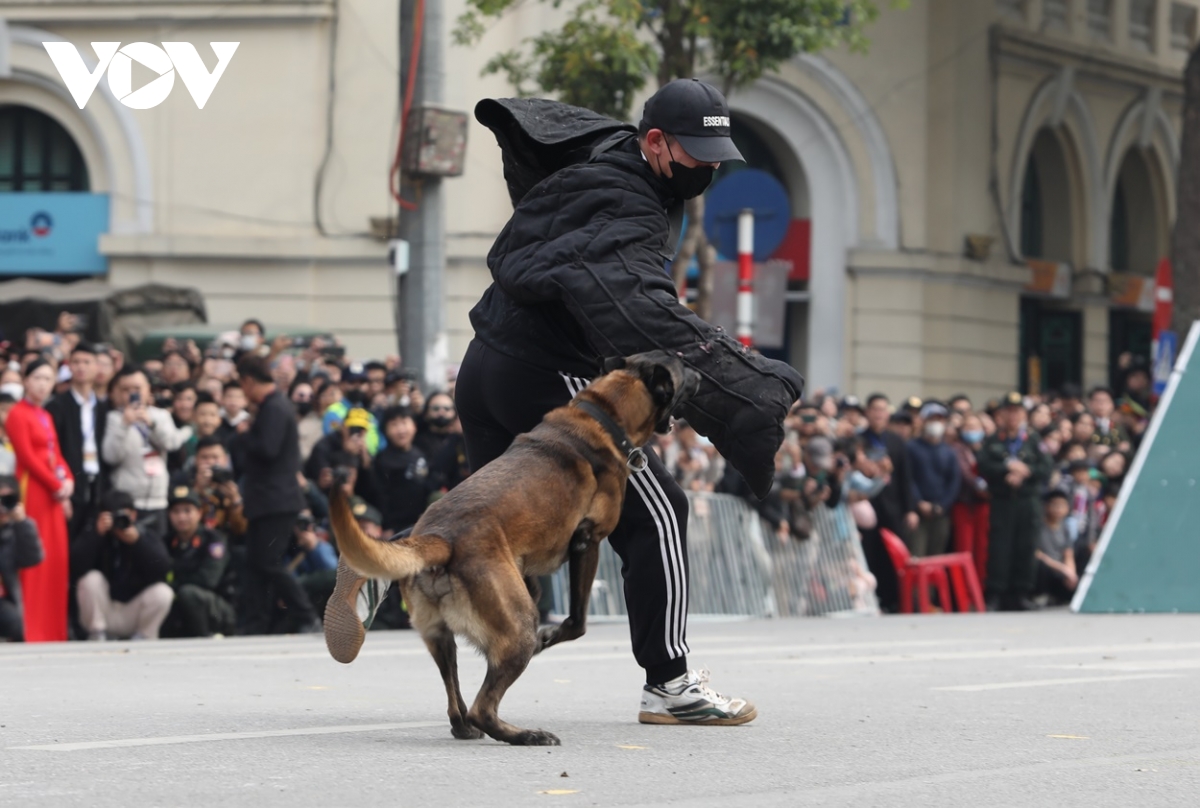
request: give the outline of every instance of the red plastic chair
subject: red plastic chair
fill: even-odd
[[[892,531],[882,528],[880,532],[884,543],[895,568],[900,584],[900,613],[912,613],[912,590],[916,587],[920,613],[929,613],[933,611],[929,596],[929,586],[938,586],[940,603],[944,609],[952,608],[948,578],[952,585],[959,612],[969,612],[972,606],[979,612],[985,612],[984,599],[971,553],[953,553],[914,559],[903,541]]]

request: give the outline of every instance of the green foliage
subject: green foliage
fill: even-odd
[[[565,24],[524,41],[521,48],[501,53],[488,62],[484,74],[504,74],[520,94],[542,93],[625,120],[633,97],[653,74],[660,83],[705,72],[720,77],[726,91],[752,82],[799,53],[818,51],[843,45],[862,51],[869,45],[864,28],[879,16],[878,0],[540,0],[570,10]],[[459,19],[453,35],[456,43],[464,46],[476,44],[487,31],[487,25],[525,0],[467,0],[467,10]],[[904,7],[909,0],[889,0],[893,6]]]
[[[617,118],[627,117],[633,96],[643,87],[656,68],[656,52],[653,46],[639,37],[635,27],[611,14],[599,14],[601,3],[594,1],[580,4],[561,29],[545,32],[528,40],[528,55],[514,49],[497,55],[485,65],[484,74],[503,73],[521,96],[540,92],[555,95],[568,102]]]

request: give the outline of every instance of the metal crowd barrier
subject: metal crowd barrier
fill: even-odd
[[[781,541],[744,499],[729,495],[689,492],[688,548],[689,570],[689,612],[694,615],[718,615],[764,617],[879,614],[878,604],[861,547],[860,537],[846,506],[831,509],[821,505],[812,512],[813,532],[809,539]],[[606,540],[601,547],[601,556],[589,606],[591,616],[626,615],[620,560]],[[569,612],[568,576],[565,566],[552,577],[553,612],[562,615]]]

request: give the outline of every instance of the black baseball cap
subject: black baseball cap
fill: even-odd
[[[697,79],[676,79],[661,87],[645,104],[642,119],[645,128],[657,128],[673,136],[691,157],[700,162],[715,163],[731,160],[745,161],[730,137],[730,111],[724,96],[715,88]]]

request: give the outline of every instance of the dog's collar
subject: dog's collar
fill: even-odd
[[[619,451],[626,455],[626,465],[632,472],[640,472],[648,466],[648,460],[643,450],[633,445],[624,430],[606,413],[600,408],[589,401],[576,399],[575,405],[589,415],[601,425],[614,441]]]

